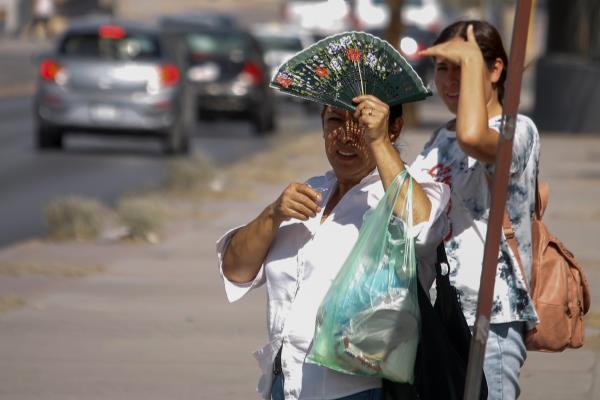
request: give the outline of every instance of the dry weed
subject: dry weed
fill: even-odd
[[[207,156],[200,154],[196,154],[193,158],[176,160],[169,164],[167,175],[165,182],[166,190],[181,193],[186,193],[195,189],[198,185],[207,183],[214,179],[217,174],[217,169],[212,160]]]
[[[159,199],[153,196],[148,197],[142,196],[127,197],[119,201],[117,212],[119,219],[125,226],[129,233],[129,238],[136,240],[144,240],[152,242],[157,241],[160,236],[166,214],[166,208]]]
[[[25,306],[25,301],[17,296],[0,296],[0,315],[23,307]]]
[[[45,220],[49,230],[49,234],[51,238],[59,240],[73,239],[82,240],[93,239],[97,237],[102,228],[102,218],[103,206],[98,200],[74,196],[70,197],[55,199],[48,204],[44,211]]]

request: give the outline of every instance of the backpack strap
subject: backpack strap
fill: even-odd
[[[513,254],[515,258],[523,276],[527,288],[529,291],[529,286],[528,277],[525,272],[523,263],[521,259],[513,228],[507,211],[505,207],[503,218],[503,232],[506,239],[507,243]]]
[[[503,216],[502,229],[508,245],[512,252],[517,262],[527,288],[529,291],[529,278],[525,271],[516,240],[514,230],[506,207],[505,206]],[[543,184],[544,188],[544,194],[540,193],[539,189],[537,175],[536,178],[536,200],[535,213],[537,218],[540,220],[547,204],[548,196],[547,184]],[[486,178],[488,183],[488,187],[491,195],[492,181],[490,176],[486,174]]]

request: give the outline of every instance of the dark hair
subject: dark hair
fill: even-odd
[[[389,122],[392,123],[394,122],[396,118],[401,117],[402,117],[403,113],[403,110],[402,103],[390,106]]]
[[[499,58],[504,62],[504,67],[496,86],[498,93],[498,100],[502,103],[505,89],[504,86],[507,74],[508,58],[504,48],[500,34],[494,26],[486,21],[478,20],[468,20],[464,21],[458,21],[448,26],[442,31],[434,42],[434,45],[446,42],[456,37],[461,37],[466,40],[467,27],[473,24],[473,32],[478,45],[481,51],[488,68],[492,68],[497,58]]]

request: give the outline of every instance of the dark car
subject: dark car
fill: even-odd
[[[178,53],[184,52],[180,64],[185,73],[185,80],[198,116],[206,120],[221,118],[249,120],[256,134],[263,134],[273,131],[275,122],[273,94],[269,88],[270,72],[263,59],[263,51],[259,43],[251,33],[236,25],[218,23],[207,24],[205,18],[198,18],[194,23],[194,18],[187,16],[171,16],[161,19],[161,30]]]
[[[62,148],[64,135],[71,132],[84,133],[138,135],[161,139],[167,152],[179,153],[188,151],[188,139],[182,125],[180,100],[181,84],[180,70],[166,51],[158,31],[135,23],[102,18],[96,18],[77,22],[69,27],[58,41],[55,50],[40,61],[39,75],[34,104],[37,123],[37,144],[39,148]]]

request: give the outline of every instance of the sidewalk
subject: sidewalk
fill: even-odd
[[[3,72],[0,75],[0,99],[5,98],[31,95],[34,91],[36,75],[36,64],[34,59],[46,52],[50,50],[50,41],[44,40],[33,40],[22,38],[0,38],[0,70]]]
[[[214,245],[217,238],[229,228],[248,221],[277,196],[289,180],[302,180],[327,168],[319,132],[303,136],[278,138],[279,147],[272,153],[259,155],[235,169],[241,179],[230,181],[230,190],[216,197],[208,197],[198,205],[201,216],[174,224],[166,241],[158,245],[121,243],[55,243],[32,241],[0,250],[0,311],[0,375],[0,397],[4,400],[106,399],[117,400],[187,399],[230,400],[258,398],[254,390],[259,372],[250,353],[264,343],[266,337],[264,290],[255,291],[238,304],[227,304],[216,267]],[[600,185],[600,138],[555,136],[543,137],[542,172],[552,189],[547,223],[578,257],[584,266],[592,288],[600,286],[600,252],[598,236]],[[600,291],[593,290],[593,317],[588,324],[591,339],[587,348],[556,354],[531,354],[522,375],[523,400],[600,399]],[[425,131],[407,130],[405,134],[405,160],[411,160],[428,137]],[[246,182],[243,187],[234,182]]]

